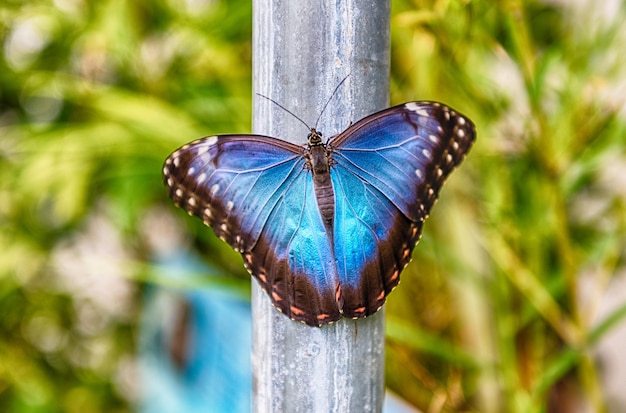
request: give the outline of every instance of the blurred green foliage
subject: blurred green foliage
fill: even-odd
[[[594,412],[623,411],[596,361],[596,345],[623,323],[626,309],[624,296],[610,309],[604,307],[615,281],[625,277],[626,225],[626,57],[625,6],[620,2],[567,2],[456,0],[397,0],[392,3],[392,103],[420,99],[441,100],[469,115],[478,126],[478,141],[460,172],[453,176],[434,210],[412,264],[403,273],[403,283],[388,302],[387,385],[424,411],[557,412],[586,402]],[[8,0],[0,5],[0,343],[0,412],[127,412],[137,396],[135,357],[140,281],[161,282],[149,259],[167,240],[192,243],[212,261],[244,277],[234,286],[245,291],[248,281],[236,255],[199,223],[173,208],[161,183],[160,170],[165,156],[182,143],[206,134],[249,131],[251,114],[251,3],[246,1],[120,0],[35,0],[27,2]]]

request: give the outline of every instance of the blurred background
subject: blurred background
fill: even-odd
[[[156,394],[172,400],[160,404],[164,411],[193,411],[175,403],[218,400],[236,412],[239,386],[249,386],[248,360],[227,354],[249,344],[249,327],[249,280],[240,256],[168,199],[160,177],[164,158],[183,143],[210,134],[250,132],[251,119],[251,74],[251,1],[215,0],[2,0],[0,11],[0,412],[157,412],[150,402]],[[465,163],[444,188],[401,284],[387,303],[386,386],[419,410],[431,412],[626,412],[626,34],[624,1],[562,0],[393,0],[391,27],[391,104],[426,99],[442,101],[463,112],[478,125],[478,141]],[[223,352],[216,360],[201,356],[206,349]],[[207,380],[216,394],[207,395]],[[210,359],[209,370],[198,367]]]

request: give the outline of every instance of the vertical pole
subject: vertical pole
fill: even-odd
[[[331,100],[317,127],[327,137],[337,134],[362,117],[388,106],[389,74],[389,0],[253,0],[253,91],[271,97],[297,115],[312,127],[335,88],[346,75],[350,76]],[[344,319],[321,328],[310,327],[291,320],[273,308],[267,295],[253,282],[252,302],[253,310],[253,413],[296,412],[381,412],[384,392],[384,311],[362,320]],[[297,144],[305,144],[308,131],[300,122],[274,104],[254,95],[253,131],[287,140]]]

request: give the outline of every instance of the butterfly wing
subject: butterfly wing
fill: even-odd
[[[339,319],[341,315],[336,300],[337,277],[332,257],[331,241],[326,234],[315,198],[311,173],[305,166],[304,149],[295,145],[269,137],[254,135],[224,135],[204,138],[184,146],[170,155],[164,165],[163,176],[171,198],[188,213],[200,217],[222,239],[243,255],[245,264],[250,273],[255,276],[276,307],[292,318],[314,326]]]
[[[378,310],[384,302],[387,294],[399,283],[399,274],[409,261],[411,253],[421,234],[422,225],[436,199],[441,186],[449,174],[462,160],[474,141],[475,129],[470,120],[447,106],[433,102],[409,102],[366,117],[331,139],[328,145],[333,157],[332,177],[336,195],[336,212],[334,245],[345,315],[355,317],[366,316]]]

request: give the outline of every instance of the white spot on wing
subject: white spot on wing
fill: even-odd
[[[432,158],[431,157],[431,154],[429,150],[425,149],[422,149],[422,154],[428,159]]]
[[[421,170],[420,169],[416,169],[415,172],[416,175],[420,180],[423,179],[423,175]]]
[[[188,175],[193,175],[195,173],[196,169],[196,168],[192,166],[192,168],[191,166],[188,170]]]
[[[198,148],[197,155],[201,155],[209,151],[209,146],[207,145],[202,145]]]
[[[219,185],[218,184],[214,184],[211,188],[210,193],[211,191],[211,195],[215,195],[219,189]]]
[[[184,192],[181,190],[183,189],[177,188],[175,192],[175,195],[180,198],[183,196]]]
[[[199,184],[203,183],[206,179],[207,177],[206,173],[203,173],[199,175],[196,180],[198,184]]]
[[[192,206],[196,206],[196,199],[193,197],[189,197],[188,202],[187,201],[188,205]]]
[[[215,145],[217,143],[218,137],[216,136],[212,136],[206,139],[206,144],[209,146]],[[208,151],[208,146],[207,149]]]
[[[177,156],[173,159],[173,163],[175,167],[178,167],[180,163],[180,159],[179,156]]]
[[[425,109],[414,102],[409,102],[405,104],[405,108],[409,110],[418,114],[418,115],[428,117],[429,115],[427,111]]]
[[[437,143],[439,142],[439,138],[436,136],[431,134],[430,136],[429,134],[429,138],[433,143]]]
[[[227,210],[230,211],[233,209],[234,205],[232,201],[228,201],[227,204]]]
[[[465,125],[466,121],[465,118],[461,117],[458,117],[457,119],[457,123],[460,125]]]

